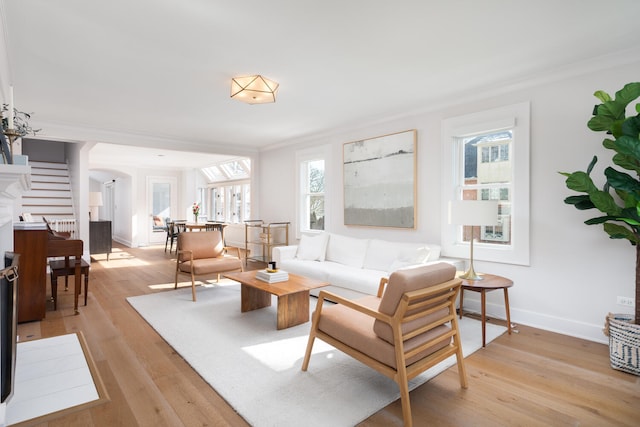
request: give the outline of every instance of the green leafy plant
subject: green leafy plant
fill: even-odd
[[[602,189],[598,189],[591,178],[591,173],[598,159],[595,155],[586,170],[569,173],[560,172],[566,177],[566,186],[570,189],[583,194],[566,198],[564,202],[581,210],[597,209],[604,214],[585,221],[588,226],[602,224],[604,230],[611,239],[625,239],[635,247],[636,253],[635,318],[635,323],[640,323],[640,104],[635,105],[636,116],[626,116],[627,107],[640,96],[640,82],[634,82],[626,85],[615,94],[615,99],[603,91],[597,91],[593,94],[602,102],[594,108],[593,116],[586,125],[593,131],[604,132],[608,135],[603,141],[603,146],[615,152],[612,158],[613,164],[629,172],[624,172],[610,166],[605,169],[604,173],[606,180]]]

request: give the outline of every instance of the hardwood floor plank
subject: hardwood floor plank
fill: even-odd
[[[139,315],[125,299],[130,296],[163,292],[174,288],[175,256],[164,252],[164,247],[128,248],[114,243],[115,250],[108,262],[104,256],[92,262],[87,307],[81,296],[80,315],[73,314],[73,293],[59,290],[58,311],[48,302],[44,321],[20,324],[18,330],[21,341],[82,331],[110,397],[110,402],[41,424],[42,427],[67,426],[247,426],[247,422],[191,368]],[[640,378],[609,368],[608,346],[520,325],[518,334],[504,335],[466,359],[470,389],[461,390],[455,366],[410,393],[414,425],[461,426],[638,426],[640,419]],[[397,400],[362,422],[361,426],[403,426],[401,404]],[[180,286],[191,286],[184,275],[180,280]],[[261,268],[261,264],[253,264],[253,268]]]

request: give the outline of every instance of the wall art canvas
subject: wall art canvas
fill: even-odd
[[[343,144],[344,202],[344,221],[346,225],[404,228],[415,228],[416,208],[416,129]]]

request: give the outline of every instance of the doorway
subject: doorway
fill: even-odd
[[[164,243],[166,239],[166,228],[165,220],[168,218],[174,218],[176,213],[177,199],[177,177],[147,177],[147,188],[149,219],[148,226],[149,244],[157,244]]]

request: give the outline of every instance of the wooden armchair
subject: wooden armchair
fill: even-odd
[[[194,302],[196,301],[195,280],[195,275],[207,275],[216,274],[218,281],[221,273],[235,271],[243,271],[243,263],[241,259],[241,251],[237,248],[225,248],[223,244],[222,237],[220,231],[203,231],[199,232],[182,232],[178,234],[177,241],[177,255],[175,284],[174,288],[177,289],[179,272],[191,274],[192,288],[192,297]],[[237,252],[237,256],[233,256],[227,253],[233,251]]]
[[[461,286],[461,279],[455,279],[455,266],[443,263],[433,265],[396,271],[388,279],[382,278],[377,296],[366,297],[353,301],[325,291],[320,291],[312,324],[302,370],[307,371],[315,338],[322,340],[395,381],[399,386],[405,426],[412,426],[408,381],[429,368],[453,355],[456,356],[461,388],[467,388],[467,380],[455,308],[455,302]],[[325,300],[334,301],[337,305],[323,304]]]

